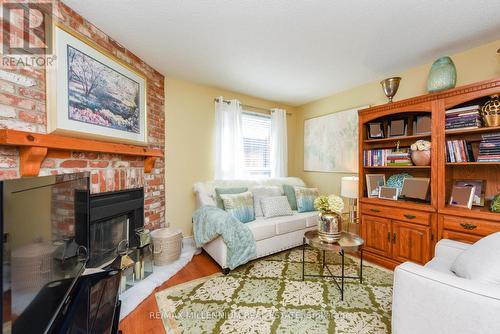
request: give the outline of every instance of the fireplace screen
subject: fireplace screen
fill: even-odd
[[[107,220],[92,223],[90,227],[90,248],[91,252],[90,257],[91,262],[102,264],[112,261],[117,257],[117,248],[121,241],[129,239],[129,219],[128,215],[121,215]]]

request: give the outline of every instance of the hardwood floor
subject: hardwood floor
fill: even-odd
[[[153,318],[149,315],[153,312],[158,312],[158,308],[155,300],[154,293],[169,287],[195,279],[210,275],[220,271],[221,267],[204,252],[199,255],[196,255],[184,268],[161,286],[159,287],[132,312],[120,322],[119,328],[122,330],[123,334],[154,334],[165,333],[164,327],[161,319]]]

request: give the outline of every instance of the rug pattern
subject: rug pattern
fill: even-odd
[[[263,334],[268,333],[291,334],[304,333],[358,333],[367,334],[390,333],[390,321],[393,277],[392,272],[365,262],[363,268],[363,285],[356,280],[346,280],[344,301],[340,301],[340,293],[335,284],[328,279],[316,278],[307,278],[302,282],[302,251],[300,247],[253,261],[236,269],[226,276],[218,274],[192,281],[158,292],[156,297],[161,316],[167,333],[184,333],[188,334],[219,333]],[[324,274],[321,265],[321,254],[313,249],[306,249],[306,273]],[[326,260],[334,274],[340,274],[340,257],[336,254],[327,253]],[[346,256],[346,274],[356,276],[359,265],[356,258]]]

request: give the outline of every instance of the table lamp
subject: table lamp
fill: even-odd
[[[341,196],[349,199],[349,213],[348,232],[350,232],[349,227],[351,222],[354,223],[357,221],[356,214],[355,206],[358,204],[356,203],[358,196],[358,182],[359,178],[356,176],[350,176],[348,177],[342,177],[341,182]]]

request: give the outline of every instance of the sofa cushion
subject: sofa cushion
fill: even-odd
[[[280,216],[290,216],[294,214],[287,200],[286,196],[277,196],[275,197],[268,197],[261,199],[261,205],[264,217],[269,218]]]
[[[272,218],[276,225],[276,234],[279,235],[288,233],[302,229],[304,229],[307,227],[306,222],[306,217],[299,214],[295,214],[292,216],[288,216],[278,217]]]
[[[452,264],[451,269],[457,276],[468,279],[475,280],[483,283],[492,284],[500,284],[500,232],[497,232],[481,239],[460,254]]]
[[[425,264],[425,267],[436,271],[455,276],[455,274],[451,271],[451,267],[452,263],[449,263],[451,262],[446,260],[448,259],[438,257],[434,257],[433,259]]]
[[[246,224],[252,233],[256,241],[257,241],[273,237],[276,235],[276,223],[270,219],[266,219],[262,217],[258,217],[257,219],[253,221]]]
[[[295,195],[297,203],[297,208],[298,212],[309,212],[315,210],[314,206],[314,202],[315,198],[319,195],[317,188],[308,188],[295,186],[297,187],[294,187],[295,191]]]
[[[254,187],[249,190],[253,193],[254,203],[254,207],[255,215],[258,217],[263,216],[263,213],[261,207],[261,200],[265,198],[279,196],[283,193],[281,193],[281,188],[276,186],[257,186],[259,187]]]
[[[218,208],[222,209],[226,208],[224,206],[223,201],[220,196],[222,194],[237,194],[242,193],[248,191],[248,187],[232,187],[228,188],[215,188],[216,204]]]
[[[238,194],[220,194],[221,198],[224,203],[224,210],[232,215],[243,223],[246,223],[255,220],[255,216],[253,202],[253,197],[250,191]]]
[[[292,209],[293,210],[297,210],[297,204],[295,194],[295,190],[293,185],[284,184],[283,187],[283,191],[284,193],[287,197],[289,203]]]

